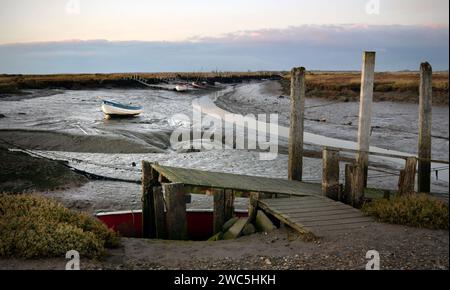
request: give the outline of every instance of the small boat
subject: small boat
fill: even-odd
[[[102,110],[105,115],[109,117],[114,116],[134,116],[138,115],[143,112],[143,108],[142,106],[138,106],[128,105],[120,103],[113,101],[103,100],[102,105]]]
[[[186,85],[176,85],[175,90],[179,92],[184,92],[188,90],[188,86]]]
[[[203,85],[201,85],[196,82],[192,82],[192,87],[199,89],[205,89],[207,88]]]

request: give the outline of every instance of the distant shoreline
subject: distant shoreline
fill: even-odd
[[[15,75],[0,74],[0,99],[9,98],[16,96],[27,96],[27,90],[78,90],[101,89],[150,89],[142,84],[130,78],[134,76],[145,80],[148,84],[153,85],[172,83],[192,83],[192,82],[213,84],[217,82],[224,83],[237,83],[246,81],[272,79],[280,81],[283,88],[283,95],[288,96],[290,92],[290,73],[283,71],[262,71],[258,72],[215,72],[143,73],[82,74],[23,75],[19,74]],[[354,71],[309,71],[307,77],[307,97],[322,98],[341,102],[355,101],[359,100],[360,78],[360,72]],[[377,72],[375,78],[374,101],[388,101],[414,103],[418,103],[419,79],[419,73],[411,71],[403,71],[399,72]],[[448,80],[448,72],[435,72],[433,83],[433,104],[438,105],[448,105],[449,101]]]

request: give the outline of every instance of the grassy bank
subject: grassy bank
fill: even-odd
[[[362,209],[367,215],[374,216],[378,221],[394,224],[404,225],[421,228],[449,230],[449,207],[447,203],[436,199],[425,194],[420,194],[414,193],[401,196],[397,196],[391,199],[377,199],[365,204]]]
[[[309,72],[306,77],[307,87],[307,97],[322,98],[339,101],[357,101],[359,98],[361,79],[360,73],[342,72],[331,73],[327,72]],[[415,72],[401,72],[397,73],[376,73],[374,87],[374,101],[388,101],[418,103],[419,87],[419,74]],[[433,78],[433,104],[439,105],[444,104],[448,104],[449,98],[448,73],[434,73]],[[283,94],[290,95],[290,75],[286,74],[282,81]]]
[[[234,72],[212,73],[189,73],[126,73],[104,74],[66,74],[44,75],[0,75],[0,94],[16,94],[28,89],[74,89],[117,88],[144,88],[146,87],[130,79],[131,76],[137,75],[141,78],[145,79],[149,84],[158,84],[173,80],[190,82],[194,81],[221,82],[225,83],[268,78],[279,78],[280,73],[276,72]]]
[[[219,82],[227,83],[270,78],[281,79],[284,95],[290,95],[290,74],[285,72],[224,72],[198,73],[187,72],[183,73],[147,73],[81,74],[31,75],[0,75],[0,95],[11,95],[24,94],[24,90],[31,89],[73,89],[120,88],[146,88],[135,81],[128,79],[134,74],[146,80],[149,84],[158,84],[173,80],[190,82],[195,81]],[[307,76],[307,92],[309,97],[323,98],[340,101],[358,101],[360,86],[360,72],[309,72]],[[375,78],[374,97],[375,101],[418,102],[419,76],[417,72],[396,72],[391,73],[377,73]],[[448,90],[448,73],[435,73],[433,81],[433,104],[448,104],[449,97]]]

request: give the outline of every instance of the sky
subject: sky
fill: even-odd
[[[312,69],[335,70],[359,70],[362,50],[375,50],[378,54],[377,70],[392,70],[417,69],[421,61],[428,60],[436,70],[448,70],[449,0],[443,0],[230,0],[224,1],[184,0],[0,0],[0,73],[66,73],[89,72],[187,71],[234,70],[286,70],[293,66],[302,65]]]

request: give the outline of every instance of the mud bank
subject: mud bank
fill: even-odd
[[[0,141],[5,141],[18,148],[23,148],[35,150],[61,151],[120,154],[121,153],[162,153],[169,143],[170,132],[162,132],[147,139],[147,142],[142,142],[143,136],[139,139],[128,138],[109,136],[72,134],[63,132],[59,132],[23,130],[0,130]]]
[[[11,152],[0,143],[0,193],[6,192],[11,193],[16,193],[51,190],[64,190],[81,186],[87,183],[88,179],[83,176],[76,174],[61,162],[52,161],[45,159],[32,157],[27,154],[19,152]]]

